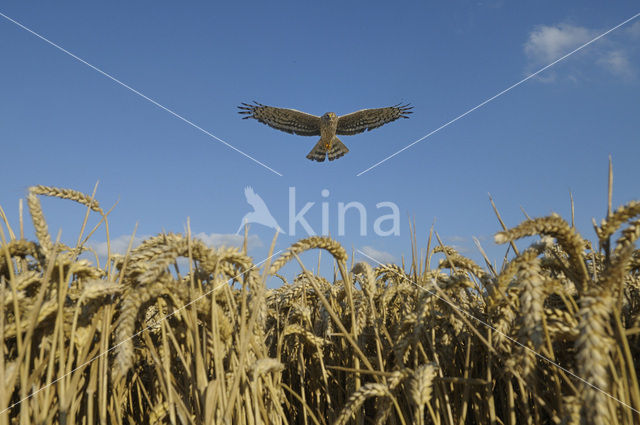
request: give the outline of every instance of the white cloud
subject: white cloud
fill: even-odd
[[[636,21],[635,23],[630,26],[627,30],[627,32],[632,38],[636,39],[640,38],[640,21]]]
[[[576,26],[568,24],[559,24],[555,26],[540,26],[530,33],[527,41],[525,44],[525,53],[533,63],[540,65],[550,63],[590,40],[594,34],[592,31],[584,27]]]
[[[131,239],[131,235],[123,235],[111,239],[110,242],[111,254],[125,254],[129,245]],[[107,257],[107,242],[102,242],[98,243],[88,243],[96,252],[100,257]],[[141,242],[150,237],[150,235],[136,235],[133,240],[132,249],[139,245]]]
[[[395,256],[387,252],[378,250],[370,246],[364,246],[360,251],[362,252],[361,256],[367,261],[376,267],[380,263],[384,264],[396,262]]]
[[[207,233],[201,232],[192,236],[201,240],[207,245],[211,247],[232,246],[241,247],[244,239],[244,235]],[[129,245],[131,235],[122,235],[110,240],[111,250],[111,254],[125,254]],[[92,243],[90,245],[100,257],[107,257],[107,242]],[[263,246],[259,237],[251,234],[248,238],[247,247],[250,249]],[[138,246],[141,242],[153,236],[149,235],[136,235],[132,245],[132,249]]]
[[[486,7],[494,9],[498,9],[503,7],[504,5],[504,0],[484,0],[486,1],[481,1],[477,2],[477,6],[480,7]]]
[[[470,251],[469,246],[469,239],[463,236],[455,235],[444,238],[448,245],[449,245],[461,254],[466,253]]]
[[[583,78],[591,79],[590,70],[596,65],[616,77],[627,79],[634,77],[635,73],[630,57],[636,42],[632,39],[640,37],[640,22],[636,22],[625,31],[610,35],[589,46],[577,53],[581,59],[576,66],[575,56],[571,65],[566,72],[565,78],[571,81],[576,82]],[[585,27],[564,23],[553,25],[542,25],[535,28],[529,35],[523,49],[528,60],[527,73],[551,63],[586,43],[602,32]],[[558,80],[558,69],[549,69],[537,76],[538,80],[544,82],[553,82]]]
[[[625,51],[621,50],[613,50],[602,55],[597,62],[602,66],[613,74],[625,78],[631,78],[634,74],[633,68]]]
[[[208,234],[201,232],[194,235],[193,236],[203,241],[207,245],[211,247],[230,246],[234,246],[241,247],[244,240],[244,235],[230,234],[222,234],[212,233]],[[263,246],[262,242],[257,235],[248,235],[247,248],[250,249]]]
[[[447,238],[447,240],[451,242],[452,243],[463,243],[467,241],[467,238],[462,236],[455,235]]]

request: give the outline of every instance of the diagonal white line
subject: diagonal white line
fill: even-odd
[[[545,356],[528,347],[511,337],[500,331],[488,323],[476,317],[475,316],[432,291],[427,289],[408,279],[412,284],[443,301],[459,312],[463,313],[472,319],[478,322],[509,340],[511,342],[530,352],[541,359],[554,366],[594,389],[600,392],[615,401],[628,408],[636,413],[640,414],[640,410],[638,410],[607,392],[577,375],[573,372],[567,369]],[[357,249],[359,253],[375,262],[379,265],[384,267],[384,265],[374,258]],[[387,269],[390,271],[401,277],[407,277],[400,274],[396,271],[392,269]],[[432,280],[433,284],[436,284],[435,280]]]
[[[638,17],[640,14],[639,12],[630,18],[601,34],[584,44],[521,80],[479,104],[427,134],[373,165],[357,174],[358,177],[362,175],[416,144],[445,128],[460,119],[506,93],[516,87],[563,60],[617,29]]]
[[[20,400],[9,406],[0,412],[1,415],[23,402],[31,398],[41,391],[63,379],[78,370],[86,366],[95,360],[107,354],[124,343],[136,337],[147,330],[172,316],[196,302],[200,299],[207,296],[219,288],[232,281],[247,272],[259,266],[282,251],[281,249],[268,257],[239,274],[224,282],[205,293],[199,296],[188,303],[163,317],[157,321],[134,334],[80,365],[69,372],[42,387]]]
[[[150,102],[160,108],[212,138],[222,143],[228,147],[253,161],[272,172],[282,177],[282,174],[225,141],[199,126],[191,121],[140,92],[116,78],[65,49],[36,32],[25,26],[19,22],[0,12],[0,16],[4,18],[39,38],[54,47],[96,71],[139,96]]]

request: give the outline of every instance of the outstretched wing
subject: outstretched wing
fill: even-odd
[[[366,130],[371,130],[401,118],[409,118],[410,111],[413,107],[408,104],[404,105],[399,104],[391,107],[369,109],[365,109],[339,117],[338,121],[336,134],[341,135],[352,135],[360,133]]]
[[[254,101],[254,104],[249,104],[243,103],[238,108],[240,109],[239,113],[246,115],[243,119],[253,118],[276,129],[289,133],[306,136],[320,135],[320,117],[292,109],[280,108],[267,106]]]

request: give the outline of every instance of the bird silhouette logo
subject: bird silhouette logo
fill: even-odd
[[[264,201],[249,185],[244,191],[247,202],[253,209],[253,211],[249,212],[242,218],[240,226],[236,233],[239,234],[245,224],[256,223],[275,229],[280,233],[284,233],[273,216],[272,215]]]

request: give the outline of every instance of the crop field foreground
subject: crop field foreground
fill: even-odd
[[[97,227],[108,227],[107,215],[93,197],[70,189],[36,186],[29,188],[27,204],[37,241],[24,240],[22,216],[17,237],[1,207],[0,233],[0,424],[397,424],[640,424],[640,386],[637,378],[640,361],[640,251],[634,246],[640,234],[640,202],[632,202],[612,212],[595,227],[598,247],[586,240],[559,215],[530,219],[496,234],[494,242],[511,245],[512,255],[498,268],[487,259],[483,268],[446,245],[428,243],[426,258],[413,257],[410,266],[354,264],[341,244],[328,237],[312,237],[298,241],[281,254],[257,264],[241,248],[212,248],[188,234],[158,234],[123,255],[112,254],[103,263],[86,260],[86,241],[96,229],[85,232],[86,218],[75,248],[52,239],[40,205],[41,195],[73,200],[102,217]],[[298,255],[314,248],[332,255],[336,271],[330,279],[309,272]],[[277,272],[290,261],[300,263],[301,273],[289,280]],[[516,240],[538,235],[528,249],[517,249]],[[276,289],[267,289],[266,280],[277,276],[283,283]],[[430,266],[436,254],[441,259],[435,267]]]

